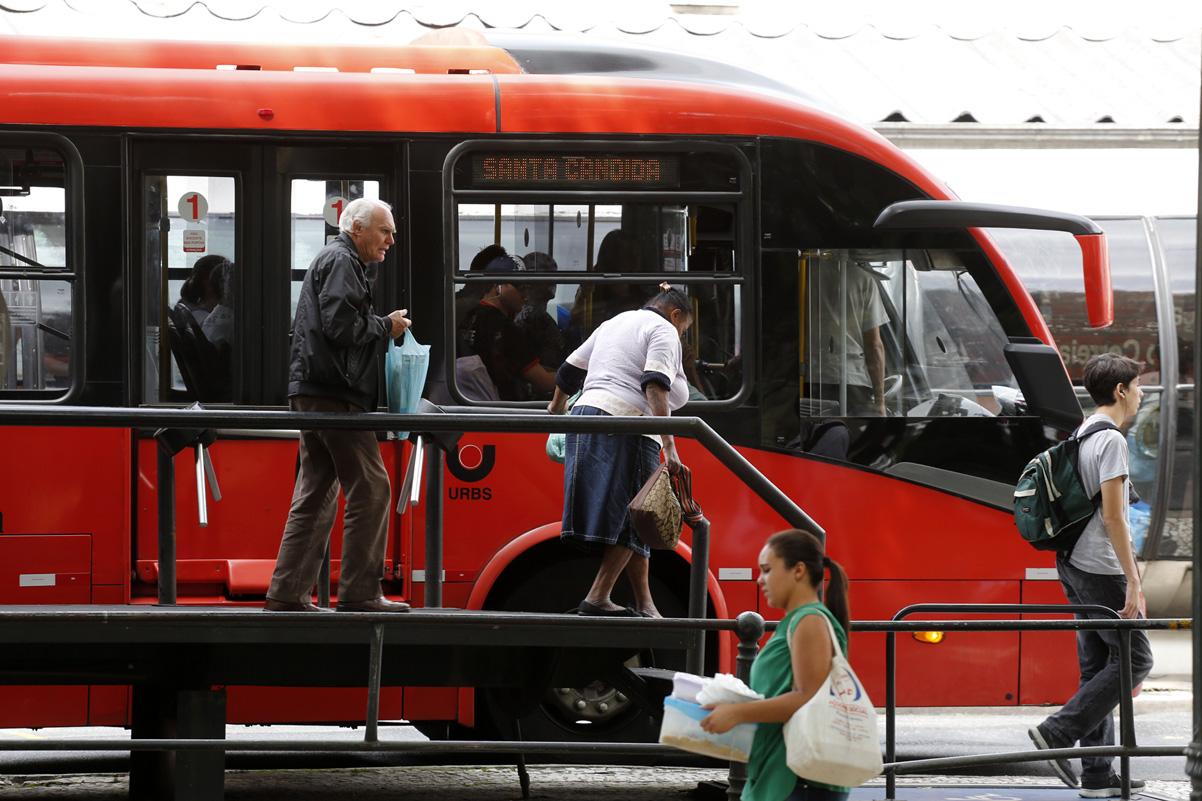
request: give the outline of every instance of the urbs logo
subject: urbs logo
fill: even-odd
[[[446,460],[447,467],[454,477],[466,483],[478,483],[490,474],[495,465],[495,446],[491,445],[478,446],[473,444],[469,444],[457,448],[454,456]],[[449,500],[492,500],[492,490],[488,487],[452,487],[447,490]]]

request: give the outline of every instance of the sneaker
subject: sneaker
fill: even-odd
[[[1077,778],[1068,759],[1060,758],[1047,760],[1057,776],[1070,788],[1075,788],[1079,786]],[[1039,726],[1028,730],[1029,736],[1039,750],[1046,750],[1058,747],[1064,747],[1054,743]],[[1110,796],[1097,796],[1101,798]]]
[[[1116,798],[1121,797],[1121,780],[1117,774],[1111,773],[1108,778],[1102,780],[1082,779],[1081,789],[1079,795],[1084,798]],[[1130,779],[1130,788],[1133,794],[1146,786],[1143,780]]]

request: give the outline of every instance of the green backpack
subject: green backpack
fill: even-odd
[[[1075,434],[1034,457],[1022,472],[1014,491],[1015,521],[1020,533],[1036,550],[1070,553],[1100,503],[1101,492],[1090,498],[1081,481],[1078,468],[1080,443],[1098,431],[1119,430],[1111,421],[1099,421],[1079,434]]]

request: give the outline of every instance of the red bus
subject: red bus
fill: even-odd
[[[284,409],[291,309],[308,262],[329,237],[344,202],[367,195],[394,203],[398,240],[377,274],[379,306],[410,309],[415,337],[433,348],[429,395],[455,407],[540,411],[545,400],[473,401],[455,377],[457,296],[471,295],[471,257],[493,242],[522,257],[541,252],[525,276],[547,298],[546,312],[568,346],[601,322],[604,295],[635,295],[667,279],[691,294],[696,322],[686,334],[694,397],[681,413],[704,419],[827,530],[829,552],[849,570],[855,619],[887,619],[909,603],[1061,602],[1052,559],[1021,542],[1012,521],[1012,484],[1027,460],[1081,418],[1068,375],[1033,301],[983,227],[1011,223],[1080,233],[1091,313],[1104,325],[1109,285],[1103,239],[1064,217],[958,205],[942,183],[876,133],[786,85],[713,62],[649,49],[496,35],[484,46],[343,47],[5,39],[0,78],[9,89],[0,113],[0,287],[5,307],[0,422],[4,403]],[[136,430],[9,426],[0,442],[0,604],[152,604],[158,575],[155,442]],[[444,605],[458,608],[565,612],[577,607],[596,566],[559,545],[563,469],[545,456],[543,435],[466,434],[445,475]],[[178,491],[178,592],[181,605],[261,605],[291,496],[297,440],[281,432],[223,431],[211,451],[223,496],[200,527],[195,493]],[[899,648],[898,700],[904,705],[1005,705],[1063,701],[1076,686],[1071,636],[1004,632],[949,635],[937,645],[907,639]],[[714,616],[766,610],[755,582],[759,544],[783,522],[692,442],[680,446],[713,531],[708,598]],[[852,282],[881,301],[887,415],[866,415],[847,402],[857,365],[823,333],[816,298],[829,289],[845,298]],[[644,736],[648,719],[613,687],[553,688],[521,722],[527,740]],[[1,688],[0,726],[124,725],[128,696],[119,687]],[[435,736],[464,725],[507,737],[511,720],[488,691],[392,687],[380,714],[412,721]],[[352,721],[361,718],[361,691],[229,688],[229,722]],[[223,336],[182,338],[170,315],[193,263],[208,254],[232,261],[221,299],[233,323]],[[424,514],[403,503],[391,522],[387,592],[423,604]],[[653,557],[653,592],[665,615],[684,615],[690,549]],[[853,635],[856,671],[883,698],[883,634]],[[411,446],[380,439],[396,488]],[[732,670],[732,639],[710,650],[710,670]],[[818,398],[812,386],[832,370],[840,391]]]

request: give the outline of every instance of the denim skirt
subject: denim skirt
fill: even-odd
[[[598,552],[606,545],[621,545],[644,557],[649,557],[650,551],[634,531],[627,508],[630,502],[659,466],[659,445],[648,437],[638,434],[568,434],[565,438],[565,497],[562,540],[589,551]],[[571,414],[610,417],[608,413],[593,407],[576,405]]]

